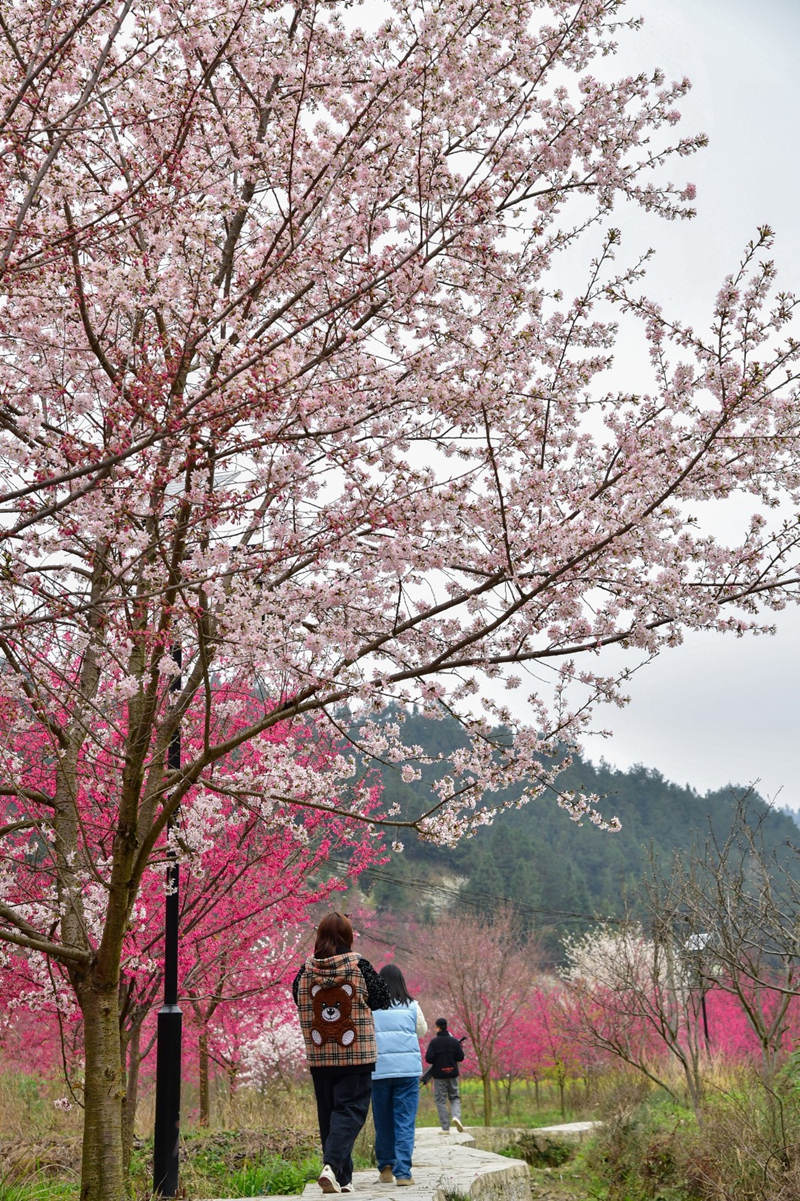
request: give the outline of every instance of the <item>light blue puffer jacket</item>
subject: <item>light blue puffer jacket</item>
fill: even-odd
[[[418,1041],[427,1031],[427,1024],[416,1001],[406,1005],[395,1002],[390,1009],[373,1011],[378,1054],[373,1079],[408,1077],[419,1077],[422,1073],[422,1060]]]

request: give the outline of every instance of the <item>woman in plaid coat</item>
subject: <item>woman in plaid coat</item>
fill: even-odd
[[[301,968],[293,983],[293,995],[298,1008],[316,1099],[324,1165],[318,1181],[323,1193],[352,1192],[352,1148],[368,1114],[372,1088],[371,1077],[377,1057],[372,1010],[389,1008],[392,1000],[386,984],[367,961],[352,951],[353,929],[347,917],[334,911],[322,919],[317,930],[314,953]]]

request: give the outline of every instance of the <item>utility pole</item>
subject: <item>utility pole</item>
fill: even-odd
[[[164,973],[164,1002],[158,1014],[157,1033],[156,1097],[155,1115],[153,1191],[158,1197],[175,1198],[178,1188],[179,1162],[182,1014],[178,1000],[179,867],[174,849],[167,850],[168,862],[166,877]],[[181,766],[181,733],[179,722],[170,740],[167,761],[170,771],[179,770]],[[170,687],[171,692],[179,694],[182,687],[182,655],[180,645],[172,647],[172,656],[178,668]],[[167,828],[172,829],[173,819]]]

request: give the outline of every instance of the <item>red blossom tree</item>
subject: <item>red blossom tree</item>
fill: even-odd
[[[365,33],[334,0],[285,5],[269,0],[18,0],[0,22],[0,457],[3,467],[0,585],[0,839],[0,939],[61,964],[83,1017],[86,1055],[83,1201],[122,1201],[124,1186],[118,1002],[126,943],[143,882],[180,808],[184,835],[202,827],[221,796],[268,822],[295,822],[293,805],[393,829],[403,822],[373,809],[362,761],[381,755],[413,775],[420,752],[373,715],[390,699],[458,713],[470,744],[452,755],[416,830],[447,843],[492,815],[478,806],[483,792],[525,779],[530,797],[547,790],[598,700],[624,700],[624,674],[602,668],[596,653],[613,644],[644,658],[680,641],[684,628],[744,631],[757,623],[757,604],[780,607],[796,595],[797,524],[771,521],[777,500],[796,495],[795,342],[782,340],[795,302],[775,290],[766,229],[720,292],[707,336],[685,328],[638,295],[639,264],[615,266],[621,234],[609,225],[612,206],[625,200],[668,218],[690,215],[693,187],[668,182],[667,158],[692,152],[704,139],[670,140],[687,82],[667,84],[659,72],[602,80],[589,69],[630,28],[621,0],[490,0],[387,5],[385,22]],[[643,318],[654,374],[641,392],[605,392],[601,375],[614,356],[614,304]],[[330,746],[345,702],[356,748],[312,767],[266,732],[298,724]],[[756,513],[726,542],[695,523],[698,504],[744,492]],[[554,668],[552,695],[532,683],[516,718],[492,690],[538,664]],[[180,769],[166,767],[166,751],[180,723],[191,748]],[[563,298],[563,254],[584,267],[585,283]],[[560,797],[573,814],[603,822],[591,797]],[[174,647],[183,647],[184,675],[175,689]]]
[[[540,1098],[539,1085],[544,1078],[552,1079],[558,1085],[562,1115],[566,1108],[565,1088],[567,1080],[576,1076],[582,1071],[586,1079],[597,1067],[596,1056],[587,1056],[585,1041],[577,1037],[572,1027],[569,996],[558,980],[540,973],[523,1002],[504,1028],[497,1045],[497,1077],[504,1087],[507,1113],[510,1117],[512,1088],[515,1080],[533,1081],[537,1106]]]
[[[471,915],[448,914],[438,919],[434,926],[420,934],[414,954],[415,971],[425,979],[425,994],[434,997],[454,1027],[459,1027],[466,1035],[465,1050],[475,1062],[483,1087],[484,1125],[492,1125],[492,1105],[491,1084],[507,1056],[506,1037],[509,1028],[525,1005],[532,990],[538,963],[538,952],[532,940],[523,946],[519,925],[511,909],[500,909],[489,919]]]
[[[229,796],[221,779],[212,796],[200,797],[192,791],[167,836],[158,843],[143,876],[122,948],[118,1009],[125,1102],[123,1114],[123,1155],[127,1166],[132,1145],[141,1064],[154,1045],[153,1016],[163,990],[164,882],[168,851],[184,864],[180,903],[180,961],[181,999],[187,1011],[187,1062],[193,1062],[199,1077],[201,1120],[209,1117],[209,1060],[214,1057],[214,1036],[229,1049],[255,1021],[283,992],[297,965],[299,943],[307,938],[311,910],[383,853],[366,825],[317,808],[286,807],[277,821],[243,799]],[[27,1030],[36,1014],[38,1059],[44,1067],[63,1066],[72,1098],[79,1101],[84,1088],[85,1038],[78,1007],[68,991],[62,962],[35,945],[8,955],[0,981],[4,996],[5,1042],[12,1056],[17,1033]],[[25,821],[8,833],[10,846],[22,856],[17,865],[16,885],[28,905],[47,911],[57,870],[47,838],[30,834],[45,827]],[[312,767],[323,776],[336,751],[326,751],[310,730],[298,725],[291,735],[281,726],[268,730],[244,752],[251,768],[277,744],[306,771]],[[78,798],[74,813],[101,851],[109,838],[101,799],[115,770],[114,757],[94,760],[92,787]],[[35,724],[16,743],[16,759],[29,767],[28,780],[46,788],[53,768]],[[213,692],[220,713],[231,703],[229,689],[218,685]],[[379,786],[367,786],[363,809],[365,815],[377,801]],[[192,753],[193,726],[187,718],[185,747]],[[332,854],[340,866],[334,875],[329,867]],[[235,697],[235,711],[241,716],[243,700]],[[227,1072],[236,1070],[227,1051]]]
[[[576,1079],[585,1074],[587,1065],[586,1040],[576,1036],[574,1021],[575,1016],[570,997],[559,983],[551,979],[540,984],[531,999],[531,1007],[536,1016],[537,1044],[547,1076],[557,1085],[562,1119],[566,1119],[566,1087],[568,1081]]]

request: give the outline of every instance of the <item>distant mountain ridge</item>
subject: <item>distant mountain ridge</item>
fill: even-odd
[[[553,948],[568,929],[582,929],[591,918],[621,916],[627,901],[634,904],[650,845],[665,865],[675,850],[686,851],[705,840],[711,828],[722,839],[728,833],[737,801],[749,790],[732,784],[701,796],[694,789],[667,781],[658,771],[637,765],[625,772],[578,758],[558,778],[558,787],[601,794],[603,814],[619,816],[623,827],[618,834],[601,831],[586,821],[578,827],[550,794],[499,815],[495,822],[451,851],[407,838],[403,853],[393,855],[390,863],[364,877],[363,883],[377,909],[426,917],[441,909],[449,894],[453,903],[484,909],[509,899],[528,923],[544,932]],[[430,754],[447,753],[465,743],[459,724],[449,717],[436,722],[412,713],[405,720],[404,741],[421,745]],[[398,771],[386,766],[382,771],[385,803],[399,805],[403,815],[420,814],[430,803],[434,768],[424,767],[420,782],[405,784]],[[769,850],[800,842],[795,816],[771,807],[756,793],[748,797],[753,814],[763,814],[762,835]],[[522,795],[522,787],[505,795],[511,800]]]

